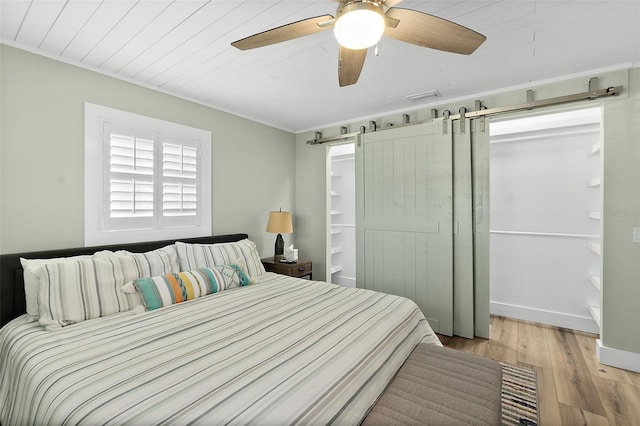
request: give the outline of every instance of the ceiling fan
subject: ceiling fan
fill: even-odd
[[[468,55],[472,53],[486,40],[485,36],[463,26],[438,17],[414,10],[393,7],[402,0],[340,0],[335,17],[328,14],[306,19],[261,32],[231,43],[235,47],[241,50],[247,50],[270,45],[317,33],[333,27],[335,36],[340,46],[338,64],[339,85],[343,87],[357,83],[366,57],[367,49],[377,43],[383,34],[402,41],[421,46],[444,51]]]

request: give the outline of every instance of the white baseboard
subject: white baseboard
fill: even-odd
[[[534,322],[566,328],[597,334],[600,334],[600,329],[592,317],[584,317],[556,312],[527,307],[496,302],[490,302],[490,313],[492,314]]]
[[[640,353],[635,353],[607,347],[603,345],[601,339],[597,339],[596,353],[601,364],[603,364],[640,373]]]
[[[347,277],[341,276],[334,280],[334,284],[338,284],[347,287],[351,287],[355,288],[356,286],[356,279],[351,277]]]

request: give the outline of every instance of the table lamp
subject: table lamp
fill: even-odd
[[[283,258],[284,250],[284,241],[281,233],[293,233],[292,221],[290,212],[283,212],[280,208],[280,211],[270,211],[266,232],[274,233],[278,234],[276,238],[274,252],[274,261],[278,261]]]

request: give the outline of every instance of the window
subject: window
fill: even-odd
[[[203,236],[211,235],[211,134],[207,131],[92,104],[85,103],[85,246]]]

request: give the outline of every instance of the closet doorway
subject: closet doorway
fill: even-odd
[[[589,332],[599,333],[601,289],[600,273],[601,267],[600,239],[601,195],[600,185],[602,144],[601,139],[601,108],[592,108],[492,122],[490,128],[490,274],[490,313]]]
[[[355,142],[329,146],[327,156],[327,223],[329,224],[327,234],[326,273],[327,281],[336,284],[348,287],[356,287],[356,258],[355,167]]]

